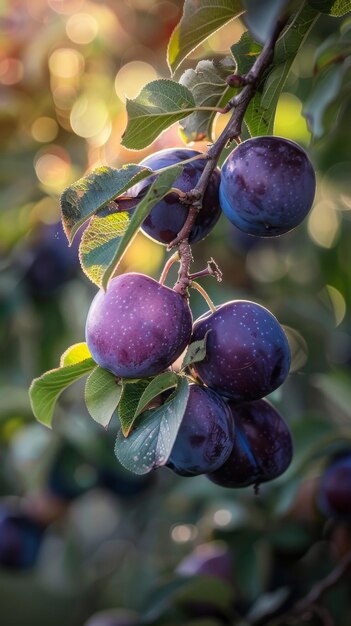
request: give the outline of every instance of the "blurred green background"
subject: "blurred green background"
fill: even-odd
[[[136,162],[160,148],[182,145],[176,126],[163,134],[146,150],[132,153],[119,145],[126,122],[125,97],[134,97],[144,84],[158,77],[169,77],[166,59],[167,41],[182,12],[181,0],[10,0],[0,5],[0,136],[1,140],[0,285],[1,390],[0,401],[0,521],[3,509],[27,516],[40,534],[30,566],[5,564],[0,567],[0,622],[5,626],[57,625],[82,626],[95,612],[112,608],[134,611],[154,625],[195,624],[206,616],[206,626],[235,622],[237,612],[260,611],[259,599],[264,597],[272,609],[305,594],[319,577],[328,573],[351,548],[350,526],[325,519],[317,509],[315,497],[319,477],[333,452],[350,444],[351,377],[351,239],[351,113],[349,92],[330,115],[327,134],[313,143],[301,110],[313,87],[313,61],[318,46],[339,29],[341,21],[324,16],[313,29],[295,62],[279,103],[274,132],[298,142],[306,148],[316,168],[318,184],[314,208],[300,228],[280,238],[263,240],[243,236],[223,218],[209,237],[194,248],[194,271],[203,269],[208,258],[214,257],[223,272],[222,284],[206,277],[202,283],[217,304],[240,296],[266,305],[286,327],[293,351],[293,370],[287,382],[270,397],[292,427],[295,447],[294,464],[282,478],[262,487],[259,498],[249,489],[233,491],[220,488],[203,478],[181,479],[164,470],[142,480],[121,470],[113,455],[115,423],[107,433],[91,421],[83,403],[83,385],[76,384],[61,396],[52,432],[37,424],[31,414],[27,391],[32,378],[56,366],[67,345],[84,340],[85,317],[96,289],[80,271],[76,248],[69,249],[60,225],[59,197],[64,188],[96,166]],[[218,579],[212,599],[208,579],[199,579],[198,586],[174,571],[181,560],[199,545],[214,541],[231,553],[233,584]],[[165,250],[139,234],[123,261],[121,271],[141,271],[158,278],[165,260]],[[246,28],[238,19],[208,39],[187,62],[190,67],[197,58],[224,55]],[[343,583],[325,598],[337,624],[350,625],[351,614],[347,585]],[[196,291],[190,298],[195,319],[207,306]],[[134,618],[131,613],[117,621],[97,626],[121,626]],[[219,119],[215,130],[218,135],[226,120]],[[210,599],[210,606],[198,606],[202,598]],[[171,270],[169,284],[177,278]],[[322,623],[312,616],[310,623]]]

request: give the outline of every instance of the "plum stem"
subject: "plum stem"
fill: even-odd
[[[217,264],[212,257],[207,263],[207,267],[203,270],[189,275],[190,280],[193,281],[193,279],[202,277],[207,276],[214,276],[218,282],[221,282],[222,278],[222,273]]]
[[[178,293],[184,297],[188,297],[188,288],[191,282],[189,276],[189,270],[191,263],[193,259],[190,245],[187,239],[180,242],[178,249],[179,257],[181,261],[180,267],[178,275],[178,279],[173,289]]]
[[[167,260],[167,261],[162,271],[159,281],[160,284],[164,284],[165,281],[167,277],[169,271],[173,264],[180,261],[180,258],[178,250]]]
[[[231,116],[223,131],[209,149],[207,155],[207,160],[201,175],[194,189],[187,193],[186,200],[190,206],[187,218],[181,230],[173,241],[168,246],[168,251],[178,245],[181,265],[179,276],[183,286],[189,277],[186,273],[189,269],[189,256],[187,247],[180,248],[183,244],[187,243],[193,226],[202,207],[203,198],[210,179],[224,148],[233,140],[240,140],[240,136],[244,117],[249,104],[255,94],[259,82],[272,61],[277,40],[287,22],[288,18],[285,14],[277,22],[273,31],[253,65],[251,69],[245,76],[245,85],[240,92],[231,99],[221,112],[224,113],[232,110]],[[184,259],[182,250],[186,251]],[[178,290],[177,283],[174,289]],[[181,268],[184,263],[184,270]]]
[[[190,284],[190,287],[196,289],[203,297],[207,303],[212,313],[216,313],[216,307],[212,300],[208,294],[202,286],[198,283],[192,280]]]

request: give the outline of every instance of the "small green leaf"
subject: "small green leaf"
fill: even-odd
[[[88,358],[75,364],[55,369],[47,372],[40,377],[33,380],[29,390],[30,399],[33,412],[38,421],[51,428],[51,425],[54,408],[58,398],[64,389],[76,381],[96,367],[96,364],[92,358]]]
[[[179,66],[184,60],[194,49],[225,24],[238,16],[244,11],[240,0],[185,0],[184,6],[183,15],[179,23],[176,27],[171,36],[168,47],[168,62],[171,72],[174,73]]]
[[[68,348],[62,355],[60,359],[60,368],[67,366],[76,364],[81,362],[87,359],[91,358],[91,355],[87,345],[85,342],[83,342],[74,344]]]
[[[190,69],[186,70],[179,80],[180,84],[184,85],[192,92],[195,102],[198,107],[223,107],[235,92],[233,88],[229,87],[225,79],[235,71],[235,65],[233,59],[229,58],[218,61],[203,60],[198,63],[195,69]],[[197,141],[207,139],[212,141],[212,126],[216,113],[212,111],[197,111],[182,120],[180,125],[182,134],[186,142]]]
[[[336,17],[340,17],[347,14],[351,11],[351,0],[308,0],[309,5],[322,13],[326,13],[331,16]]]
[[[246,10],[245,17],[245,22],[250,32],[255,39],[263,43],[270,37],[277,21],[282,11],[286,6],[286,0],[271,0],[258,3],[257,0],[243,0],[243,5]]]
[[[262,50],[262,46],[254,40],[247,30],[243,34],[238,42],[231,47],[231,51],[236,64],[236,72],[241,75],[247,74],[258,57]]]
[[[293,15],[277,42],[272,65],[247,109],[244,120],[249,132],[253,136],[272,134],[273,132],[275,114],[278,101],[293,62],[308,33],[319,15],[319,13],[304,3],[297,13]],[[236,49],[233,45],[232,50],[240,68],[240,45],[241,41],[248,48],[252,50],[254,55],[258,53],[254,51],[255,42],[246,34],[240,41]],[[247,72],[249,57],[247,52],[245,57]],[[256,60],[253,56],[252,63]]]
[[[165,372],[160,374],[150,381],[148,385],[140,398],[139,402],[135,410],[133,418],[136,419],[155,398],[165,391],[177,386],[179,380],[179,376],[173,372]]]
[[[184,369],[193,363],[203,361],[206,355],[206,348],[207,338],[210,330],[206,332],[206,333],[203,339],[196,341],[192,342],[189,346],[183,360],[182,364],[181,369]]]
[[[81,225],[86,221],[95,213],[135,184],[150,175],[150,169],[133,164],[129,164],[118,170],[106,166],[98,168],[88,175],[80,179],[74,183],[64,191],[61,197],[61,204],[62,220],[65,231],[70,242]]]
[[[176,390],[168,401],[158,408],[143,413],[138,419],[135,427],[126,439],[121,430],[118,432],[115,449],[115,453],[118,459],[125,468],[137,474],[144,474],[166,464],[174,444],[185,412],[189,394],[189,385],[186,377],[181,377]]]
[[[132,427],[136,410],[139,404],[140,399],[150,383],[150,379],[136,379],[134,380],[123,380],[122,394],[119,402],[118,413],[121,425],[122,432],[124,437],[128,437]]]
[[[125,131],[122,137],[122,145],[130,149],[139,150],[149,145],[166,129],[174,123],[189,115],[196,107],[194,99],[190,91],[185,87],[174,81],[166,79],[160,79],[148,83],[134,100],[127,100],[126,104],[126,108],[128,116],[128,123]]]
[[[149,214],[151,210],[157,203],[162,198],[168,193],[174,182],[182,174],[182,166],[175,165],[160,173],[150,187],[148,191],[136,208],[131,218],[123,237],[119,238],[112,260],[104,272],[101,282],[102,289],[106,289],[109,280],[113,274],[127,249],[136,235],[143,221]]]
[[[122,390],[122,386],[117,383],[116,378],[112,373],[98,366],[91,373],[86,381],[85,392],[85,400],[87,408],[92,418],[98,423],[106,428],[108,425],[121,397]]]

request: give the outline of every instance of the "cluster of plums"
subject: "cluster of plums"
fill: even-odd
[[[286,335],[277,320],[267,309],[256,303],[240,300],[228,302],[198,319],[193,326],[191,312],[186,298],[173,290],[142,274],[128,273],[112,279],[106,292],[98,292],[89,311],[86,326],[86,340],[92,356],[99,365],[121,378],[137,378],[154,376],[168,369],[191,342],[207,338],[205,359],[191,366],[192,382],[184,416],[167,465],[182,476],[206,474],[216,483],[230,487],[238,487],[267,481],[282,473],[290,463],[292,451],[291,437],[287,426],[275,409],[263,397],[281,385],[289,372],[290,352]]]
[[[102,290],[97,294],[89,310],[86,327],[86,340],[92,356],[99,365],[121,378],[151,377],[168,369],[191,342],[207,338],[206,355],[203,361],[193,364],[187,373],[192,379],[187,407],[167,465],[177,473],[186,476],[205,474],[213,481],[226,487],[241,487],[270,480],[283,472],[289,464],[292,456],[292,444],[288,427],[274,408],[263,398],[280,386],[288,375],[290,363],[290,352],[286,335],[277,320],[268,310],[256,303],[242,300],[228,302],[198,319],[194,325],[187,299],[175,291],[144,275],[130,273],[113,278],[105,294]],[[311,208],[315,190],[315,175],[307,154],[296,144],[280,137],[257,137],[238,145],[226,160],[220,172],[217,167],[212,173],[203,200],[203,205],[189,235],[190,244],[203,239],[212,229],[222,212],[245,233],[264,237],[282,234],[298,225]],[[175,191],[169,193],[155,205],[142,225],[142,231],[157,242],[168,245],[182,229],[188,214],[188,206]],[[146,158],[141,164],[155,171],[201,155],[192,149],[166,149]],[[205,156],[186,163],[173,187],[184,193],[192,191],[200,179],[206,160]],[[141,199],[152,183],[152,177],[141,181],[127,192],[129,197]]]

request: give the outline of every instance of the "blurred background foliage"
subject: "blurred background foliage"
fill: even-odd
[[[265,623],[265,615],[305,594],[317,580],[330,571],[351,548],[351,526],[325,518],[316,507],[317,480],[333,453],[351,444],[350,410],[351,404],[351,246],[351,119],[350,92],[329,95],[333,105],[323,120],[327,133],[313,142],[301,110],[313,91],[313,71],[317,48],[338,31],[343,21],[321,17],[296,59],[278,106],[274,133],[293,139],[306,147],[317,171],[318,187],[314,208],[302,226],[281,238],[261,240],[242,235],[223,218],[210,236],[194,248],[194,271],[201,270],[212,255],[223,271],[223,283],[207,278],[202,283],[217,304],[238,297],[258,301],[273,311],[287,328],[293,351],[293,371],[285,384],[270,398],[290,423],[296,448],[293,465],[283,477],[263,487],[258,498],[248,489],[240,491],[223,490],[201,477],[190,480],[175,477],[166,469],[142,480],[121,470],[113,454],[114,432],[106,432],[91,421],[83,404],[83,385],[76,384],[62,396],[52,432],[37,424],[31,414],[27,392],[31,379],[58,364],[59,356],[69,344],[83,340],[85,319],[95,288],[80,271],[76,245],[69,249],[60,224],[59,197],[65,187],[101,163],[115,166],[138,161],[156,150],[182,144],[176,126],[163,134],[147,149],[136,153],[119,146],[126,122],[125,97],[134,97],[144,84],[158,77],[170,77],[166,62],[167,41],[182,12],[182,0],[9,0],[0,6],[0,140],[1,144],[0,281],[1,394],[0,401],[0,622],[6,626],[32,626],[39,624],[81,626],[97,611],[120,608],[119,617],[108,615],[90,626],[120,626],[144,620],[158,625],[238,623],[235,612],[251,614],[249,623]],[[199,545],[215,541],[211,549],[230,556],[230,572],[189,578],[176,566]],[[163,266],[165,250],[140,234],[123,260],[122,271],[141,271],[157,277]],[[238,19],[210,37],[187,62],[224,55],[246,28]],[[348,584],[342,583],[324,599],[337,624],[350,625],[351,614]],[[28,521],[20,539],[8,538],[2,518],[9,512]],[[196,292],[190,300],[195,318],[207,308],[205,304]],[[6,558],[5,540],[16,548],[14,557]],[[226,121],[217,119],[217,135]],[[306,623],[322,623],[313,614]]]

